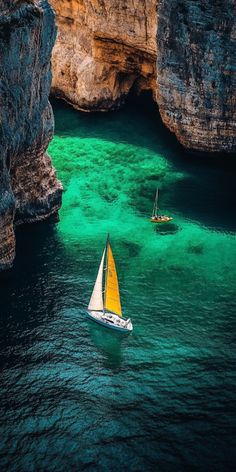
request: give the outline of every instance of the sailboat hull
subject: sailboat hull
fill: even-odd
[[[164,223],[169,222],[173,220],[173,218],[165,215],[161,216],[153,217],[149,220],[153,223]]]
[[[112,313],[100,311],[89,311],[88,309],[87,314],[90,319],[103,326],[117,331],[125,333],[129,333],[132,332],[133,328],[131,320],[127,320],[120,317]]]

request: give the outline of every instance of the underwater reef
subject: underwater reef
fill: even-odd
[[[121,107],[131,92],[138,95],[143,91],[151,91],[154,100],[158,105],[162,121],[176,136],[185,149],[205,153],[236,153],[236,5],[234,0],[216,0],[214,4],[204,0],[131,0],[12,0],[1,0],[0,5],[0,89],[1,115],[0,140],[0,269],[11,267],[15,254],[15,238],[14,227],[18,224],[40,221],[57,212],[61,204],[62,188],[46,150],[54,132],[54,122],[52,109],[48,100],[49,92],[71,104],[74,108],[85,111],[108,111]],[[57,41],[53,7],[55,11],[58,28]],[[52,60],[53,80],[51,73],[51,56],[54,43]]]

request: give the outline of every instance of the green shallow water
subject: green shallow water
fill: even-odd
[[[214,164],[200,158],[186,157],[160,122],[154,111],[132,104],[119,112],[99,115],[88,115],[77,112],[60,103],[54,103],[56,133],[49,150],[65,189],[59,224],[47,223],[18,229],[17,239],[18,253],[15,268],[0,290],[2,300],[0,350],[3,361],[0,401],[1,409],[2,465],[8,470],[47,471],[82,470],[172,471],[193,470],[200,471],[235,470],[235,322],[236,304],[235,293],[236,269],[234,168],[222,158]],[[133,320],[134,333],[125,337],[98,326],[86,319],[85,313],[108,231],[110,236],[119,276],[123,312]],[[163,211],[173,216],[173,223],[155,227],[149,221],[157,184],[160,190],[160,206]]]

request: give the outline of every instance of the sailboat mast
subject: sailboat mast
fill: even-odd
[[[104,302],[104,310],[115,314],[122,317],[122,311],[121,307],[119,290],[119,286],[116,268],[115,262],[110,243],[108,235],[107,241],[106,254],[106,274],[105,279]]]
[[[108,248],[109,238],[109,234],[108,232],[105,248],[105,254],[106,252],[105,259],[104,269],[105,271],[105,277],[104,294],[104,303],[103,312],[105,312],[105,301],[106,297],[107,281],[108,262]]]
[[[154,204],[152,216],[155,217],[157,216],[157,212],[158,208],[157,204],[158,200],[158,189],[157,187],[156,194]]]

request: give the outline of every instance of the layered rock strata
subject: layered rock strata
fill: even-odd
[[[53,84],[52,91],[56,96],[64,99],[76,108],[87,111],[114,109],[122,104],[133,86],[138,92],[150,88],[159,106],[162,119],[169,129],[174,132],[184,147],[199,151],[234,152],[236,148],[236,6],[235,0],[164,0],[50,0],[56,12],[59,33],[53,53]]]
[[[18,223],[39,221],[46,218],[59,209],[61,202],[62,187],[56,176],[49,157],[46,151],[49,142],[53,135],[54,123],[52,110],[48,100],[51,82],[50,60],[52,47],[55,40],[55,28],[53,11],[46,0],[30,1],[10,1],[5,0],[0,2],[0,99],[1,111],[0,134],[0,270],[11,266],[15,256],[15,246],[14,225]]]
[[[159,0],[158,9],[157,48],[157,99],[161,116],[164,122],[176,135],[179,141],[187,148],[199,151],[216,152],[236,152],[236,4],[235,0],[216,0],[212,2],[208,0]]]
[[[78,109],[86,111],[108,110],[119,107],[124,101],[132,87],[136,87],[137,93],[141,90],[152,90],[154,97],[156,90],[156,6],[157,0],[50,0],[56,12],[58,28],[58,35],[56,44],[53,51],[53,74],[52,91],[56,96],[64,99]]]

